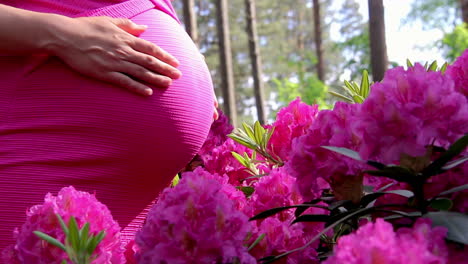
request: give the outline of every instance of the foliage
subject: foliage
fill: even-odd
[[[445,57],[450,61],[454,61],[458,57],[459,57],[468,46],[468,24],[462,24],[455,27],[453,31],[445,34],[441,42],[442,49],[445,53]]]
[[[410,11],[407,17],[404,21],[405,24],[413,23],[420,20],[424,29],[431,29],[435,28],[444,30],[448,28],[452,28],[459,20],[458,9],[457,11],[458,4],[458,0],[413,0]]]
[[[42,239],[66,252],[70,261],[75,264],[90,264],[97,257],[94,252],[99,243],[104,239],[105,235],[104,231],[99,232],[97,235],[90,233],[89,223],[85,223],[81,229],[79,228],[75,217],[71,217],[67,226],[61,216],[57,214],[60,224],[65,235],[65,244],[54,238],[40,231],[34,231],[35,234]],[[63,259],[62,263],[67,263],[67,261]]]

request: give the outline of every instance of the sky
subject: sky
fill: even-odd
[[[440,66],[445,62],[442,57],[439,50],[434,47],[436,41],[442,39],[442,32],[438,30],[423,31],[420,23],[416,23],[411,25],[402,25],[401,21],[406,17],[410,10],[411,4],[414,0],[384,0],[387,53],[389,61],[396,62],[400,65],[406,65],[407,58],[414,62],[421,62],[423,63],[427,61],[431,62],[437,60]],[[356,0],[360,5],[360,12],[366,22],[368,19],[368,7],[367,0]],[[335,2],[339,4],[340,0]],[[417,47],[426,47],[423,49]]]

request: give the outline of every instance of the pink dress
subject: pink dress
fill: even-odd
[[[213,114],[213,89],[209,71],[198,50],[181,26],[169,0],[0,0],[0,3],[35,11],[55,13],[73,17],[82,16],[99,16],[126,17],[149,27],[140,37],[160,46],[178,59],[183,76],[166,89],[155,89],[152,97],[144,97],[133,94],[125,89],[82,76],[76,73],[56,58],[39,59],[32,57],[0,55],[0,250],[13,242],[13,230],[25,221],[25,212],[30,206],[41,203],[47,192],[55,194],[63,187],[73,185],[76,189],[95,193],[97,198],[109,207],[114,217],[129,235],[142,218],[142,212],[170,182],[179,170],[187,164],[202,145],[208,133]]]

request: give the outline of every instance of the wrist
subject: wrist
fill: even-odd
[[[45,53],[55,56],[58,56],[60,52],[66,47],[66,28],[72,18],[64,16],[53,14],[38,14],[38,24],[40,29],[36,48],[38,52]]]

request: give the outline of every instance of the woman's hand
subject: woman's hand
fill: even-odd
[[[152,43],[136,37],[146,30],[146,26],[137,25],[128,19],[101,17],[83,17],[81,18],[66,18],[58,23],[52,23],[50,29],[50,38],[52,39],[47,46],[46,50],[59,57],[72,68],[82,74],[123,87],[142,95],[152,95],[152,90],[145,83],[160,87],[168,87],[174,79],[181,77],[181,72],[175,68],[180,64],[175,58]]]

